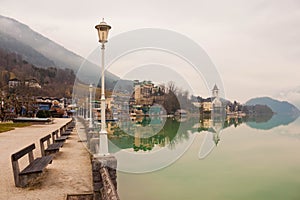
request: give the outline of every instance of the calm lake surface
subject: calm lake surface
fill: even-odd
[[[299,156],[300,150],[300,118],[293,118],[280,121],[276,118],[262,123],[250,122],[242,122],[235,119],[233,124],[227,123],[227,127],[220,131],[212,129],[210,125],[201,126],[198,119],[190,119],[184,122],[167,119],[162,130],[156,135],[138,140],[134,137],[125,139],[118,133],[110,139],[113,143],[120,147],[120,151],[126,151],[141,155],[152,154],[160,148],[166,148],[172,152],[181,147],[181,143],[191,142],[187,149],[180,158],[168,166],[153,172],[135,174],[118,171],[118,189],[121,199],[126,200],[180,200],[185,199],[192,200],[196,199],[221,200],[247,199],[278,200],[300,199],[300,160]],[[157,122],[153,124],[141,121],[138,124],[144,127],[156,127]],[[139,167],[142,163],[132,161],[132,165]],[[122,165],[126,161],[118,158],[118,164]],[[184,128],[178,128],[179,124]],[[185,133],[190,129],[189,134]]]

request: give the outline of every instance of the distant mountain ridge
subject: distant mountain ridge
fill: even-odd
[[[255,105],[259,104],[262,105],[266,105],[270,107],[275,114],[286,115],[294,115],[299,116],[300,114],[300,112],[298,108],[292,104],[286,101],[280,101],[273,99],[269,97],[260,97],[256,98],[253,98],[247,101],[246,104],[247,105]]]
[[[49,67],[55,66],[55,63],[31,47],[25,44],[18,42],[15,38],[11,37],[8,35],[4,35],[4,34],[0,32],[0,42],[1,46],[0,47],[4,50],[11,52],[15,52],[18,54],[22,55],[23,59],[38,66]]]
[[[17,21],[11,18],[5,17],[0,15],[0,48],[7,51],[16,53],[21,55],[25,59],[29,62],[39,67],[45,68],[46,67],[56,67],[64,69],[65,68],[72,69],[76,73],[79,69],[82,63],[85,61],[85,67],[89,70],[83,70],[84,76],[85,80],[80,80],[89,83],[90,77],[95,76],[95,71],[99,71],[99,67],[95,64],[91,63],[80,56],[68,50],[62,46],[54,42],[29,28],[28,26]],[[106,82],[108,83],[107,87],[112,87],[115,82],[119,80],[119,77],[107,71],[106,72]]]

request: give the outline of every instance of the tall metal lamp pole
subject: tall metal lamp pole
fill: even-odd
[[[85,119],[88,120],[89,118],[88,111],[89,113],[89,102],[88,97],[86,97],[85,106]]]
[[[93,127],[93,115],[92,111],[93,113],[92,106],[92,98],[93,86],[91,83],[89,86],[89,129],[91,130]]]
[[[105,66],[104,61],[104,57],[105,43],[107,42],[108,34],[108,33],[111,28],[112,27],[108,25],[104,22],[104,18],[103,20],[100,24],[95,26],[98,32],[99,39],[99,43],[101,43],[102,61],[102,66],[101,64],[102,69],[101,86],[101,129],[99,133],[99,150],[98,155],[100,156],[104,156],[109,155],[108,150],[108,143],[106,127],[105,110],[106,109],[105,102],[105,91],[104,82],[105,84],[104,78]]]

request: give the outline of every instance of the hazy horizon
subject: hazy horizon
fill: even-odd
[[[31,28],[68,49],[84,57],[88,57],[92,51],[99,46],[97,40],[97,33],[94,27],[104,17],[106,22],[112,26],[109,38],[128,31],[143,28],[157,28],[175,31],[188,37],[200,45],[208,55],[216,67],[223,82],[226,98],[243,103],[253,97],[267,96],[281,100],[286,100],[300,108],[300,82],[299,78],[300,52],[300,23],[299,2],[290,0],[286,1],[274,1],[270,2],[261,0],[250,1],[204,1],[172,2],[172,7],[168,1],[131,1],[131,3],[119,1],[115,2],[105,2],[93,1],[89,2],[59,1],[43,2],[31,0],[25,2],[1,0],[0,14],[7,17],[13,18],[27,25]]]

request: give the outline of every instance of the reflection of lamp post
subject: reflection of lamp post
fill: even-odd
[[[105,84],[104,77],[104,71],[105,73],[104,66],[104,55],[105,45],[103,45],[107,42],[108,34],[108,33],[111,28],[112,27],[108,25],[104,22],[104,18],[103,20],[100,24],[95,26],[96,30],[97,28],[99,39],[99,43],[101,43],[102,59],[101,67],[102,67],[101,87],[101,129],[99,135],[100,142],[99,143],[99,150],[98,154],[102,156],[108,155],[108,143],[106,127],[105,110],[106,106],[105,105],[105,91],[104,82]]]
[[[89,102],[89,109],[90,107],[89,114],[89,120],[90,118],[89,123],[89,127],[90,131],[93,127],[93,123],[92,110],[92,98],[93,86],[91,83],[89,86],[89,94],[90,98],[89,96],[90,101]]]

